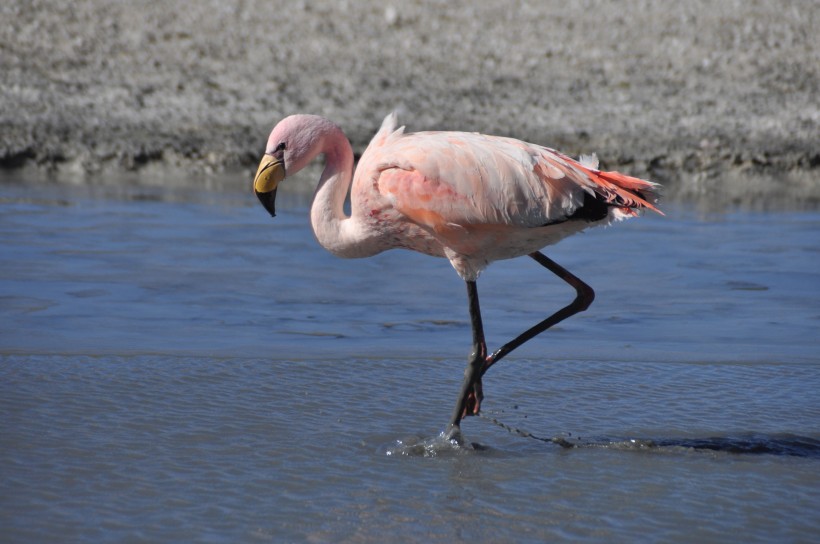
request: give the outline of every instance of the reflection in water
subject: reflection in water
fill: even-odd
[[[764,435],[752,433],[741,435],[712,436],[703,438],[635,438],[575,437],[570,433],[549,438],[538,436],[530,432],[508,426],[497,419],[481,415],[481,417],[517,436],[559,446],[567,450],[589,448],[595,448],[628,452],[682,453],[705,451],[732,454],[749,454],[787,456],[820,459],[820,440],[805,436],[791,435]],[[491,447],[442,432],[434,437],[411,436],[396,440],[394,444],[381,448],[381,452],[388,456],[429,457],[455,456],[490,451]]]
[[[697,450],[709,450],[740,454],[766,454],[816,458],[820,458],[820,441],[809,437],[801,436],[777,436],[751,435],[746,437],[737,437],[733,436],[683,439],[660,439],[649,441],[651,446],[660,448],[679,447]]]
[[[815,458],[820,459],[820,440],[809,437],[796,435],[770,435],[751,433],[742,435],[713,436],[702,438],[607,438],[601,437],[587,438],[574,436],[570,433],[549,438],[535,435],[533,433],[510,426],[493,417],[489,417],[482,414],[481,417],[515,435],[557,445],[566,449],[591,448],[600,448],[625,451],[652,451],[665,452],[710,451],[737,454],[763,454]],[[426,451],[411,449],[410,453],[427,453]]]

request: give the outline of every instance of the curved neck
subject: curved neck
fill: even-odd
[[[317,154],[324,154],[326,164],[315,192],[311,209],[311,223],[315,236],[321,245],[334,254],[345,257],[350,256],[351,250],[355,250],[355,242],[348,233],[350,218],[344,214],[344,203],[352,180],[353,170],[353,152],[349,142],[341,130],[335,127],[323,135],[322,144]]]

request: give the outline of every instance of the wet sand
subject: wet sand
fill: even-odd
[[[49,177],[101,182],[120,172],[135,172],[140,179],[181,172],[192,184],[223,183],[242,187],[275,121],[292,112],[308,112],[329,116],[343,127],[360,153],[386,113],[397,108],[409,130],[454,129],[508,135],[559,148],[571,154],[597,151],[604,167],[623,169],[667,184],[669,195],[763,207],[770,201],[815,205],[819,202],[820,49],[816,33],[820,8],[812,1],[654,3],[638,0],[599,2],[474,3],[456,7],[448,3],[316,2],[109,2],[94,0],[71,2],[13,0],[0,8],[0,29],[0,167],[47,170]]]

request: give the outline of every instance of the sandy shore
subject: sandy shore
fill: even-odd
[[[597,151],[605,167],[618,168],[665,183],[672,194],[741,202],[772,198],[820,202],[820,48],[816,31],[820,23],[820,9],[814,0],[652,2],[645,0],[609,2],[481,2],[460,4],[441,2],[277,2],[250,0],[108,2],[104,0],[55,1],[12,0],[0,6],[0,124],[0,167],[46,169],[51,177],[70,176],[94,181],[124,170],[146,173],[184,171],[194,183],[207,172],[246,172],[256,164],[271,126],[281,117],[298,111],[325,115],[343,126],[357,151],[361,151],[385,114],[397,108],[409,130],[454,129],[509,135],[559,148],[571,154]]]

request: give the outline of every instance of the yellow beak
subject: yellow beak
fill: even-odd
[[[266,154],[263,158],[258,168],[253,184],[255,193],[266,210],[270,213],[272,217],[275,216],[275,196],[278,185],[284,178],[286,174],[282,159],[277,159],[271,155]]]

